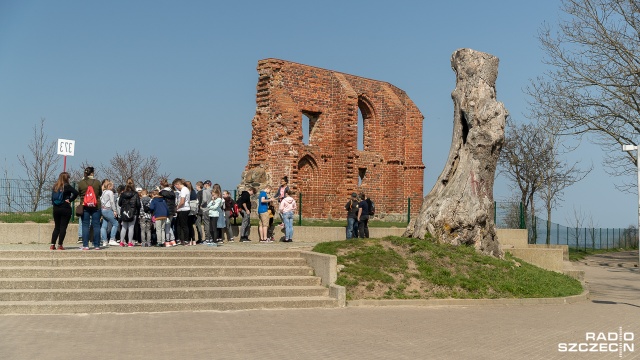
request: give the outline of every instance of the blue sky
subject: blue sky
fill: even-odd
[[[544,21],[555,25],[560,14],[558,1],[378,1],[136,1],[60,1],[0,0],[0,122],[5,129],[0,134],[2,165],[14,178],[22,175],[16,156],[27,153],[34,126],[46,117],[45,129],[52,140],[60,138],[76,140],[76,155],[67,160],[72,167],[86,160],[96,165],[105,164],[114,153],[137,149],[143,155],[155,155],[160,159],[163,172],[195,181],[209,178],[227,188],[235,188],[246,163],[251,130],[251,120],[255,112],[256,66],[259,59],[273,57],[385,81],[405,90],[425,116],[423,131],[423,158],[425,165],[425,192],[429,191],[443,168],[449,149],[452,128],[453,106],[450,95],[456,84],[449,57],[456,49],[467,47],[499,56],[498,100],[504,102],[514,119],[523,121],[527,105],[523,89],[544,70],[541,51],[535,35]],[[584,142],[573,157],[595,168],[585,180],[566,191],[562,207],[554,212],[553,220],[562,224],[572,223],[575,208],[592,219],[600,227],[624,227],[637,223],[637,195],[617,192],[613,180],[602,170],[600,149]],[[510,197],[511,189],[499,178],[494,189],[497,201]]]

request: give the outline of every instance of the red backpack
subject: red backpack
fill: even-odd
[[[89,185],[83,199],[83,206],[88,207],[96,207],[97,205],[97,201],[93,186]]]

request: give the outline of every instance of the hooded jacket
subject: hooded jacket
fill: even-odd
[[[295,199],[289,196],[286,196],[280,203],[279,207],[279,211],[282,213],[292,212],[297,209],[297,205]]]

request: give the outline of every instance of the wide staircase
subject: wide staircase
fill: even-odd
[[[256,251],[248,250],[229,250],[135,249],[124,248],[96,251],[0,250],[0,314],[41,314],[163,312],[169,311],[236,310],[249,309],[284,308],[338,307],[337,299],[329,297],[329,289],[321,285],[321,281],[297,250]]]

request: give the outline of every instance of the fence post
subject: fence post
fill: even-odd
[[[302,224],[302,192],[300,192],[299,195],[299,204],[298,208],[299,212],[299,226],[303,225]]]
[[[407,200],[408,202],[407,209],[407,223],[411,222],[410,221],[411,215],[411,199],[409,196]]]
[[[520,229],[524,229],[526,228],[524,216],[524,210],[522,202],[520,202]]]

